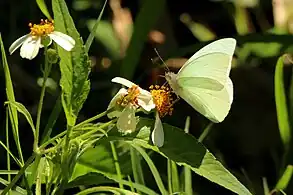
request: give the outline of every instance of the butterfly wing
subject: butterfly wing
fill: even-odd
[[[222,122],[229,112],[233,99],[233,86],[232,82],[229,77],[224,85],[222,90],[215,90],[203,88],[194,87],[190,86],[182,88],[177,89],[177,94],[181,97],[188,103],[196,110],[203,115],[212,121],[216,123]]]
[[[203,48],[194,54],[183,66],[179,71],[176,78],[177,82],[181,86],[190,86],[217,90],[221,90],[224,86],[228,77],[230,72],[232,59],[236,44],[236,40],[231,38],[225,38],[213,42]]]
[[[153,143],[158,147],[162,147],[164,143],[164,135],[163,126],[159,116],[158,112],[156,112],[156,117],[154,127],[154,129],[151,136],[152,140]]]

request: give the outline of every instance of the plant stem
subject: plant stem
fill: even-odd
[[[40,97],[37,114],[36,127],[36,133],[34,143],[34,150],[35,152],[38,148],[39,134],[40,127],[41,115],[43,104],[43,102],[45,94],[46,86],[46,82],[51,70],[52,64],[48,62],[47,48],[45,45],[45,64],[43,76],[43,80],[41,92]]]
[[[113,141],[110,141],[111,148],[113,156],[115,166],[118,177],[118,178],[122,180],[123,179],[122,176],[120,166],[118,159],[118,157],[115,146]],[[119,187],[120,189],[124,189],[123,184],[119,182]]]
[[[84,121],[74,126],[73,129],[76,129],[84,125],[100,118],[104,116],[110,112],[111,111],[113,110],[111,109],[109,110],[107,110],[99,114]]]
[[[31,157],[25,162],[24,166],[20,169],[18,173],[12,180],[5,188],[2,192],[1,195],[6,195],[6,194],[16,183],[24,173],[26,169],[33,161],[35,157],[35,153],[33,153]]]
[[[101,125],[99,128],[93,130],[79,136],[73,139],[85,139],[90,136],[94,133],[100,130],[101,129],[102,129],[117,121],[117,119],[114,119],[110,121]]]
[[[6,147],[8,148],[7,153],[7,170],[9,171],[11,170],[10,163],[10,155],[8,151],[9,149],[9,135],[8,120],[8,108],[6,108],[6,119],[5,123],[6,122],[5,126],[6,130]],[[10,184],[11,180],[11,176],[12,175],[8,174],[8,181]],[[9,191],[8,194],[10,195],[11,193],[11,191]]]
[[[52,143],[57,139],[60,138],[66,134],[66,131],[64,131],[62,132],[50,139],[44,143],[39,147],[39,150],[43,150],[46,146]]]
[[[213,123],[208,124],[207,126],[202,133],[198,139],[199,142],[202,142],[208,134],[212,128]]]

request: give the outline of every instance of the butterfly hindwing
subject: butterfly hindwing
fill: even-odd
[[[223,89],[219,91],[217,91],[206,89],[194,87],[185,87],[184,90],[179,90],[179,95],[196,110],[203,115],[212,121],[216,123],[222,122],[227,115],[230,109],[232,101],[233,101],[233,86],[232,82],[229,77],[227,81],[227,82]]]

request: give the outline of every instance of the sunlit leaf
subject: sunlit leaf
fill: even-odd
[[[44,0],[36,0],[38,6],[42,12],[48,19],[52,19],[52,18],[47,8],[46,4]]]
[[[163,146],[159,150],[156,146],[151,145],[147,139],[139,139],[134,137],[126,136],[128,137],[118,136],[117,132],[109,133],[107,138],[105,138],[104,142],[115,140],[125,140],[132,141],[136,144],[142,147],[147,148],[153,150],[174,161],[179,165],[184,165],[190,167],[192,171],[219,185],[220,185],[238,194],[245,194],[249,195],[251,194],[245,186],[239,182],[237,178],[230,173],[207,149],[192,136],[190,134],[186,134],[183,130],[180,129],[167,124],[163,124],[164,128],[165,136],[165,141]],[[149,119],[141,118],[139,123],[138,123],[137,127],[142,129],[145,132],[149,132],[145,129],[152,129],[154,121]],[[148,133],[147,137],[151,136]]]
[[[75,46],[71,52],[66,51],[58,45],[58,53],[60,57],[60,65],[61,77],[60,84],[62,88],[62,103],[68,123],[71,127],[75,124],[76,118],[83,104],[86,99],[90,89],[90,83],[88,77],[90,70],[90,62],[82,40],[78,32],[75,27],[74,23],[69,13],[68,9],[64,0],[53,0],[52,3],[53,10],[55,21],[55,29],[68,35],[72,37],[75,41]]]
[[[23,104],[16,102],[12,102],[9,101],[5,103],[8,104],[12,106],[18,110],[16,111],[18,111],[24,115],[31,127],[34,134],[35,136],[35,128],[31,115],[28,110],[27,110]]]

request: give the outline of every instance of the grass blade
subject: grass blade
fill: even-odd
[[[7,192],[14,187],[16,183],[25,172],[26,168],[32,163],[35,157],[35,154],[33,154],[25,163],[23,167],[21,168],[17,174],[12,180],[5,188],[2,192],[1,195],[6,195]]]
[[[289,118],[288,113],[287,107],[286,96],[283,77],[283,61],[284,57],[282,55],[278,60],[276,65],[275,72],[275,96],[277,115],[278,123],[280,134],[285,150],[287,151],[289,147],[291,139],[291,135]]]
[[[31,116],[29,112],[25,107],[23,104],[17,102],[13,102],[7,101],[9,102],[5,102],[5,104],[8,104],[17,109],[18,111],[24,115],[31,127],[34,135],[35,137],[35,127]]]
[[[135,183],[136,183],[140,184],[145,185],[144,177],[143,172],[141,165],[140,157],[138,155],[136,150],[132,147],[130,147],[131,162],[132,166],[132,170],[134,178]],[[138,193],[140,193],[139,190]]]
[[[115,142],[110,142],[112,153],[113,157],[116,170],[116,172],[119,178],[122,179],[122,176],[120,167],[118,159],[118,157],[114,143]],[[123,184],[121,183],[119,183],[119,188],[124,189]]]
[[[131,146],[137,150],[142,156],[147,163],[154,177],[160,191],[162,195],[166,195],[168,194],[165,188],[159,173],[153,162],[146,152],[141,148],[138,146],[134,144],[131,144]]]
[[[9,67],[8,65],[4,47],[1,34],[0,35],[0,40],[2,59],[2,63],[5,76],[6,95],[8,101],[15,101],[15,99],[12,81],[11,79]],[[9,113],[12,129],[13,134],[16,145],[18,152],[20,160],[22,163],[23,165],[24,161],[20,144],[19,136],[18,121],[18,115],[16,108],[13,108],[9,106],[8,109],[9,109]]]
[[[190,167],[186,166],[184,166],[184,190],[186,194],[193,194],[192,183],[192,175]],[[185,133],[189,133],[190,122],[190,118],[189,115],[186,119],[185,127],[184,129]],[[203,131],[206,132],[206,130]],[[203,137],[205,137],[204,135]]]
[[[178,173],[177,164],[173,161],[171,161],[171,167],[172,183],[173,193],[177,193],[180,192],[179,174]]]
[[[292,165],[288,165],[285,170],[283,174],[280,178],[276,185],[275,189],[280,190],[285,190],[287,187],[291,179],[293,172],[293,167]]]
[[[100,13],[90,33],[90,34],[87,39],[85,45],[85,51],[88,52],[93,41],[95,36],[95,33],[100,22],[102,16],[104,12],[104,10],[108,0],[105,0],[104,4]]]

